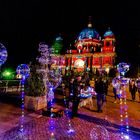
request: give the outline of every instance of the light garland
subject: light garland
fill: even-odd
[[[121,89],[119,89],[119,92],[121,96],[120,97],[120,122],[121,126],[120,128],[121,134],[121,138],[124,139],[129,139],[129,127],[128,112],[127,100],[126,93],[126,85],[128,84],[128,80],[125,78],[124,77],[125,73],[129,70],[129,66],[128,64],[123,62],[124,63],[119,63],[117,66],[118,71],[120,75],[118,77],[121,82]]]
[[[25,92],[24,91],[25,77],[26,76],[22,76],[22,79],[20,80],[21,88],[21,95],[20,93],[21,101],[21,114],[19,122],[19,132],[17,136],[16,137],[20,139],[26,139],[26,135],[24,125],[25,117],[24,102]]]
[[[65,112],[66,117],[68,125],[67,130],[67,132],[69,136],[73,136],[75,132],[75,130],[74,130],[71,122],[70,115],[69,106],[68,108],[69,104],[68,106],[66,96],[65,90],[65,86],[66,85],[62,84],[62,89],[64,98]]]
[[[51,113],[49,121],[49,128],[50,136],[50,140],[55,140],[55,119],[53,118],[53,114]]]
[[[24,116],[25,118],[24,113],[25,115],[24,108],[24,98],[25,94],[24,89],[24,82],[25,82],[23,78],[21,81],[21,115],[20,126],[20,130],[22,134],[24,131],[24,125],[23,127],[24,123]]]
[[[29,76],[30,72],[30,67],[29,69],[28,65],[24,64],[22,64],[18,66],[16,70],[17,74],[20,74],[21,76],[20,85],[21,83],[21,111],[20,124],[19,133],[20,131],[20,136],[21,138],[25,138],[25,134],[24,123],[25,116],[24,103],[25,93],[24,89],[25,91],[24,87],[26,78]]]
[[[129,139],[129,126],[128,111],[127,112],[128,109],[126,95],[126,84],[128,83],[124,83],[122,80],[122,91],[121,89],[122,98],[120,100],[120,115],[121,127],[120,131],[121,129],[121,136],[124,140],[127,135],[127,139]]]

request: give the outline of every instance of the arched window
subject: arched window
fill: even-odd
[[[110,46],[110,42],[106,42],[106,46]]]

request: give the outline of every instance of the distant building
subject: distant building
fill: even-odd
[[[57,66],[61,66],[63,74],[66,74],[72,71],[87,71],[94,72],[94,73],[98,70],[99,72],[104,71],[105,71],[108,73],[110,69],[114,67],[116,54],[115,51],[115,38],[113,33],[110,29],[110,28],[105,32],[102,39],[98,32],[94,29],[93,30],[91,22],[89,22],[88,27],[82,30],[78,36],[75,42],[74,46],[71,46],[69,47],[64,55],[57,54],[53,54],[52,57],[52,67],[54,68]]]

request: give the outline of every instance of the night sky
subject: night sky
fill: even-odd
[[[126,1],[126,3],[117,1],[101,1],[87,0],[81,3],[81,0],[73,2],[71,1],[66,1],[40,0],[4,0],[0,2],[0,42],[7,48],[8,54],[8,58],[4,66],[11,66],[15,67],[22,63],[28,63],[37,57],[38,52],[37,51],[39,42],[44,41],[48,44],[51,45],[54,39],[60,34],[61,34],[64,40],[65,46],[63,47],[68,47],[70,43],[73,44],[76,38],[82,29],[86,28],[88,23],[88,17],[92,15],[92,22],[93,26],[102,38],[109,26],[115,35],[116,39],[117,62],[121,62],[122,61],[131,63],[131,65],[137,65],[140,61],[140,46],[140,25],[139,4],[135,2],[131,1],[130,2]]]

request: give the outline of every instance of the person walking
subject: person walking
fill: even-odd
[[[65,98],[65,102],[66,108],[71,108],[71,105],[73,97],[73,85],[74,77],[72,77],[69,79],[67,80],[71,80],[67,82],[69,82],[68,88],[68,92],[65,93],[67,93]]]
[[[73,82],[73,96],[72,103],[73,101],[72,109],[72,113],[71,118],[76,117],[77,117],[78,108],[80,100],[79,93],[80,95],[81,85],[81,76],[78,76]]]
[[[132,100],[133,101],[135,101],[135,97],[137,89],[136,84],[135,86],[135,81],[133,79],[129,84],[129,90],[131,94]]]
[[[95,83],[95,90],[97,94],[97,112],[103,112],[102,108],[103,110],[103,106],[105,101],[105,85],[101,76]]]
[[[140,77],[139,77],[136,82],[137,89],[139,96],[139,103],[140,101]]]

